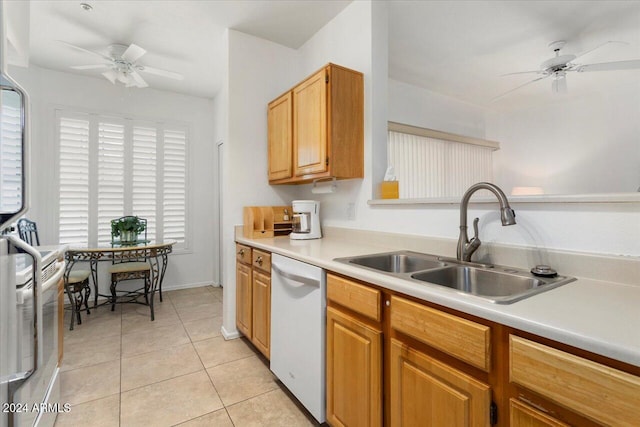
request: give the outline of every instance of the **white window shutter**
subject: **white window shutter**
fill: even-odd
[[[59,185],[60,189],[59,206],[59,243],[88,243],[89,219],[89,121],[64,117],[59,117]]]
[[[125,188],[124,171],[124,125],[117,123],[100,122],[98,126],[98,209],[98,243],[103,244],[111,242],[111,232],[110,221],[124,215],[124,194]]]
[[[183,246],[185,242],[186,234],[186,202],[187,144],[187,136],[186,131],[172,130],[164,130],[164,139],[163,190],[163,238],[166,240],[170,239],[175,240]]]
[[[22,183],[22,172],[21,121],[20,106],[14,106],[3,103],[0,127],[1,131],[0,137],[2,141],[0,155],[0,187],[2,191],[0,194],[0,210],[6,212],[17,211],[20,207],[21,203]]]
[[[132,168],[132,214],[147,219],[147,238],[150,240],[156,240],[156,227],[157,179],[156,175],[157,169],[157,132],[155,128],[138,126],[134,126],[132,134],[133,149]]]

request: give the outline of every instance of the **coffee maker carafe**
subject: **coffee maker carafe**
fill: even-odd
[[[293,212],[292,221],[292,232],[289,237],[294,240],[316,239],[322,237],[321,232],[319,218],[319,202],[311,200],[298,200],[292,202],[292,208]]]

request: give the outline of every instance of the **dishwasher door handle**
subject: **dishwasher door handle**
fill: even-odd
[[[284,271],[279,267],[272,261],[271,267],[274,272],[280,276],[293,281],[301,283],[305,285],[308,285],[316,287],[320,287],[320,280],[312,278],[291,273]]]

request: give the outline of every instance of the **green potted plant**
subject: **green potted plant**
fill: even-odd
[[[137,242],[139,233],[143,232],[146,226],[145,222],[134,216],[129,216],[114,220],[111,221],[111,233],[114,238],[119,237],[122,244]]]

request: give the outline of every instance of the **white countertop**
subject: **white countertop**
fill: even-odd
[[[334,261],[335,258],[393,251],[399,248],[329,237],[313,240],[293,241],[286,237],[250,239],[237,235],[236,240],[240,243],[293,258],[338,273],[431,302],[538,335],[640,367],[640,286],[614,283],[582,278],[570,283],[507,305],[492,303],[470,295],[464,295],[438,285],[421,284]]]

